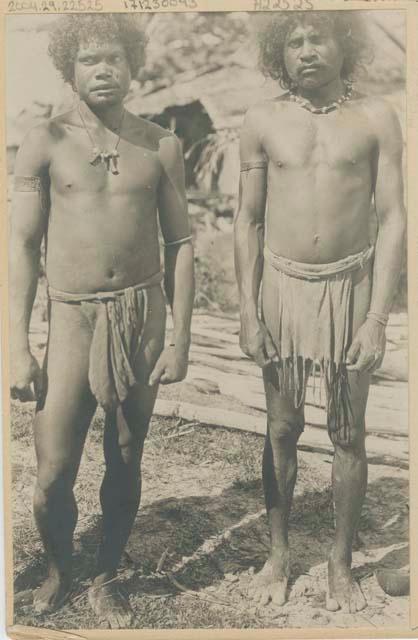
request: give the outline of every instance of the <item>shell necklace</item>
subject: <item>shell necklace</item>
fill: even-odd
[[[81,111],[80,104],[78,107],[78,112],[83,126],[89,138],[92,145],[92,149],[90,163],[93,167],[99,164],[104,164],[108,172],[110,170],[113,175],[119,175],[118,164],[118,159],[120,155],[118,151],[118,147],[121,139],[121,134],[125,113],[125,109],[123,111],[120,123],[117,132],[117,140],[113,150],[109,151],[99,149],[85,121]]]
[[[341,107],[342,103],[349,101],[352,97],[353,89],[351,84],[347,83],[346,88],[344,93],[338,100],[334,101],[328,105],[321,107],[317,107],[312,104],[308,99],[303,98],[297,94],[293,91],[290,92],[290,100],[296,103],[305,109],[314,114],[327,114],[332,111],[336,110]]]

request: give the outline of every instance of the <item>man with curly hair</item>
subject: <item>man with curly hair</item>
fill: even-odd
[[[385,327],[399,277],[404,248],[405,221],[402,178],[402,135],[396,115],[383,98],[362,96],[350,85],[356,70],[368,57],[364,27],[354,12],[279,13],[260,28],[259,38],[261,69],[288,90],[278,98],[253,106],[247,113],[241,136],[241,173],[239,205],[235,223],[236,269],[240,292],[241,316],[240,347],[262,368],[267,404],[268,423],[263,462],[263,481],[271,534],[271,551],[264,567],[255,577],[249,592],[258,604],[284,604],[290,571],[288,524],[297,471],[297,441],[304,428],[304,405],[308,376],[318,374],[325,383],[329,434],[335,450],[332,477],[335,512],[335,542],[329,557],[327,608],[355,613],[366,606],[365,598],[351,573],[352,546],[367,486],[367,463],[365,447],[365,415],[370,375],[381,364],[385,348]],[[378,231],[375,243],[369,241],[369,224],[372,213],[378,217]],[[262,281],[261,317],[258,312],[258,297]]]
[[[76,107],[30,130],[21,146],[16,163],[10,253],[12,397],[24,401],[37,397],[37,408],[34,429],[38,468],[34,500],[35,517],[48,559],[48,578],[33,596],[37,613],[51,612],[66,600],[71,589],[73,536],[78,514],[73,491],[88,428],[98,403],[105,410],[104,449],[106,468],[100,493],[103,529],[89,601],[98,618],[113,629],[131,626],[135,620],[130,605],[117,587],[116,572],[139,507],[141,487],[141,456],[160,381],[165,384],[182,380],[186,375],[194,290],[193,257],[185,191],[183,158],[179,142],[172,133],[125,110],[123,101],[144,58],[145,36],[130,15],[67,15],[55,24],[49,50],[56,67],[78,95]],[[49,333],[47,353],[42,373],[29,348],[28,329],[37,285],[41,240],[46,237],[46,268],[49,302]],[[173,316],[173,342],[164,348],[166,306],[161,284],[163,279]],[[157,213],[165,244],[165,273],[161,273]]]

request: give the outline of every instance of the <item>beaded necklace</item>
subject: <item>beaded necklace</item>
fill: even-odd
[[[294,102],[303,108],[314,114],[327,114],[332,111],[336,110],[341,107],[342,104],[348,101],[352,98],[353,90],[352,85],[347,83],[345,92],[338,100],[334,101],[328,105],[321,107],[317,107],[312,104],[309,100],[301,97],[296,92],[291,90],[290,95],[290,100]]]

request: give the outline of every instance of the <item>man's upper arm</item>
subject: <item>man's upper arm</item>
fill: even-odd
[[[187,207],[184,164],[181,146],[176,136],[170,134],[159,141],[159,156],[162,168],[162,173],[158,189],[158,208],[161,229],[166,245],[190,237],[190,228]]]
[[[241,132],[240,139],[240,182],[239,207],[238,216],[243,213],[258,220],[264,219],[267,185],[267,158],[263,148],[260,132],[261,123],[265,117],[264,110],[260,107],[255,107],[247,112]]]
[[[20,239],[23,243],[39,248],[47,223],[47,207],[48,195],[45,191],[48,189],[49,143],[48,125],[40,125],[29,131],[22,143],[16,158],[13,190],[11,223],[12,237]]]
[[[387,221],[394,215],[402,214],[404,206],[403,195],[403,169],[402,164],[403,142],[402,131],[397,117],[393,109],[388,104],[381,102],[378,106],[378,112],[375,116],[375,122],[377,122],[378,152],[377,169],[375,191],[375,201],[377,216],[381,223]]]

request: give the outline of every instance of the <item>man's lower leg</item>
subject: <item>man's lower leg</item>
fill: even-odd
[[[297,438],[294,433],[276,436],[269,431],[266,440],[263,459],[263,481],[266,505],[270,528],[271,542],[271,549],[269,557],[261,572],[255,577],[254,582],[250,590],[252,597],[261,604],[266,604],[271,599],[277,606],[285,603],[287,583],[290,573],[290,564],[288,540],[288,524],[297,472]]]
[[[37,591],[34,598],[35,609],[41,613],[59,606],[68,594],[71,585],[72,571],[73,535],[77,520],[78,512],[74,496],[71,487],[51,488],[45,491],[37,483],[34,499],[34,514],[38,529],[46,552],[48,565],[48,578]]]
[[[367,461],[364,443],[364,435],[357,437],[353,443],[335,443],[335,451],[332,474],[333,491],[336,522],[335,542],[329,558],[329,587],[330,597],[329,608],[337,608],[341,607],[353,613],[365,607],[365,600],[351,575],[352,548],[354,536],[358,526],[367,486]]]
[[[116,575],[117,570],[139,508],[141,492],[141,478],[140,465],[136,463],[117,470],[107,470],[102,485],[100,495],[103,515],[102,526],[102,537],[98,555],[95,576],[95,582],[102,582],[113,579]]]

